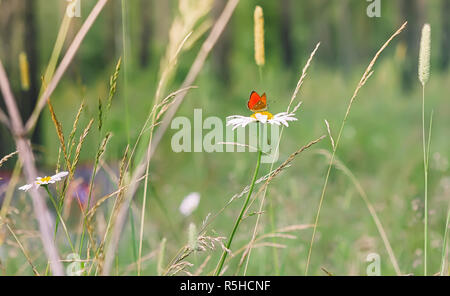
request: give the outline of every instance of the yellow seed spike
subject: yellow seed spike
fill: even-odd
[[[258,66],[263,66],[265,63],[265,59],[264,36],[264,22],[263,11],[261,7],[260,6],[256,6],[254,13],[254,30],[255,52],[255,61]]]
[[[431,48],[430,50],[431,36],[431,29],[429,24],[425,24],[423,27],[422,32],[420,45],[419,62],[419,79],[423,86],[424,85],[426,84],[429,78],[430,74],[430,54]]]
[[[25,52],[21,52],[19,55],[19,63],[21,79],[21,86],[23,90],[28,91],[30,87],[29,69],[29,65],[26,53]]]

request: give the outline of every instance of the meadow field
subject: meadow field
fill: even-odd
[[[1,98],[0,107],[0,274],[5,275],[418,275],[449,275],[448,238],[450,206],[450,150],[448,137],[450,122],[449,21],[450,1],[381,1],[380,16],[370,14],[379,8],[366,1],[263,1],[215,0],[131,1],[124,0],[74,1],[43,0],[29,1],[0,0],[0,74]],[[271,161],[261,161],[260,139],[224,137],[232,129],[224,127],[234,114],[254,121],[235,130],[248,131],[252,127],[280,127],[280,137],[265,139],[280,154]],[[258,119],[248,102],[251,91],[267,95],[268,121]],[[182,139],[190,151],[175,151],[174,138],[181,129],[174,122],[181,119],[190,124],[189,135]],[[296,121],[273,123],[281,112],[287,112]],[[210,138],[213,126],[206,122],[215,116],[220,136]],[[257,142],[256,152],[243,146]],[[226,152],[228,147],[245,152]],[[210,152],[205,142],[213,144]]]

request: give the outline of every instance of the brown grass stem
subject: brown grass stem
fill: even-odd
[[[18,108],[10,87],[9,81],[1,61],[0,62],[0,88],[9,114],[12,131],[19,155],[24,167],[24,172],[28,183],[34,182],[37,176],[37,170],[35,166],[35,162],[31,146],[30,141],[24,138],[24,129]],[[51,222],[49,212],[44,200],[39,192],[34,188],[29,191],[32,199],[34,211],[39,224],[40,233],[45,252],[49,260],[54,275],[64,275],[63,267],[59,260],[58,250],[52,238]]]
[[[54,75],[42,95],[39,99],[37,104],[30,117],[27,121],[25,125],[25,131],[27,132],[31,131],[37,122],[39,116],[47,101],[50,97],[53,92],[60,81],[63,75],[69,66],[72,61],[82,42],[108,0],[98,0],[98,1],[85,21],[73,40],[60,64],[57,68]]]

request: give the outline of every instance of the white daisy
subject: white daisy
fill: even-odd
[[[238,115],[228,116],[227,119],[227,126],[233,126],[232,131],[239,127],[244,127],[249,124],[253,122],[260,122],[264,124],[268,123],[274,125],[278,125],[278,126],[282,124],[288,127],[288,122],[298,120],[294,117],[295,113],[282,112],[274,115],[266,111],[261,112],[257,112],[248,117],[249,116],[242,116]]]
[[[38,177],[37,176],[36,181],[31,184],[27,184],[20,187],[19,186],[19,190],[27,191],[33,187],[33,185],[37,188],[42,185],[45,185],[52,184],[58,181],[61,181],[62,178],[68,175],[68,172],[64,171],[56,174],[52,176]]]
[[[179,210],[184,216],[188,216],[198,207],[200,200],[200,194],[197,192],[193,192],[191,193],[185,197],[180,205]]]

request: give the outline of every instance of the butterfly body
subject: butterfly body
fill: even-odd
[[[263,111],[267,109],[267,101],[265,92],[261,97],[256,91],[252,91],[251,95],[250,93],[250,98],[248,102],[248,108],[253,112],[259,112]]]

